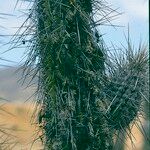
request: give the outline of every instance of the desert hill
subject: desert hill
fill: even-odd
[[[26,100],[34,94],[36,89],[37,83],[35,79],[31,82],[35,83],[31,86],[27,87],[30,79],[28,78],[26,79],[24,84],[22,86],[23,78],[23,70],[21,68],[17,67],[9,67],[11,68],[6,68],[0,69],[0,97],[10,101],[14,101],[21,102]],[[32,99],[34,99],[33,96]]]

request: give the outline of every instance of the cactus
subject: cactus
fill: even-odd
[[[87,0],[89,1],[80,0],[82,1],[65,0],[61,1],[47,0],[39,0],[34,2],[35,29],[35,44],[33,48],[33,53],[31,61],[35,58],[38,58],[37,63],[39,74],[39,99],[40,99],[39,103],[42,104],[42,109],[39,114],[39,121],[42,125],[45,135],[44,141],[45,149],[63,149],[67,150],[72,149],[111,149],[112,145],[112,136],[109,130],[108,122],[105,117],[105,103],[99,99],[99,91],[101,91],[101,82],[100,78],[104,75],[104,50],[105,50],[103,42],[95,28],[95,23],[92,19],[93,5],[97,3],[97,7],[102,9],[104,7],[102,1],[100,4],[96,1]]]
[[[42,115],[42,120],[44,124],[43,128],[45,132],[45,149],[63,149],[67,150],[72,149],[76,150],[77,149],[110,149],[112,142],[111,136],[108,134],[109,130],[107,121],[104,116],[103,111],[96,108],[96,100],[99,95],[95,92],[95,86],[97,86],[97,77],[103,74],[104,67],[103,44],[101,47],[97,44],[90,26],[90,16],[92,9],[92,5],[90,0],[85,2],[86,1],[63,1],[57,2],[45,0],[40,0],[37,4],[37,17],[38,26],[37,24],[38,38],[37,49],[39,54],[40,74],[41,79],[40,81],[41,89],[44,111]],[[99,86],[97,90],[101,90]]]
[[[110,72],[109,76],[110,80],[106,82],[106,85],[104,90],[107,98],[111,102],[106,112],[109,119],[109,123],[111,127],[117,130],[128,128],[131,122],[135,119],[137,115],[140,110],[143,97],[144,93],[146,89],[148,64],[148,59],[147,48],[143,46],[139,46],[139,50],[138,51],[134,51],[131,46],[131,42],[129,42],[129,47],[121,53],[118,55],[121,56],[117,58],[117,56],[113,56],[114,61],[109,63],[114,65],[108,68],[110,68]]]
[[[27,74],[35,64],[37,73],[39,78],[37,103],[41,105],[41,109],[39,113],[39,124],[44,132],[43,136],[44,146],[46,150],[100,150],[112,150],[114,134],[119,131],[128,129],[131,123],[135,120],[137,115],[140,110],[143,97],[143,93],[145,81],[145,74],[148,61],[146,51],[142,48],[135,54],[129,43],[126,55],[119,54],[119,57],[115,57],[109,58],[107,52],[105,45],[101,36],[95,27],[99,24],[103,24],[108,19],[107,17],[113,10],[107,6],[104,1],[88,0],[35,0],[28,19],[31,21],[29,27],[23,34],[29,34],[32,28],[34,34],[31,40],[30,50],[28,54],[28,59],[25,64],[25,68],[27,68]],[[101,22],[93,20],[94,15],[98,10],[102,15]],[[25,44],[24,39],[22,44]]]
[[[143,123],[142,125],[140,116],[141,117],[145,116],[145,102],[149,104],[148,95],[149,91],[148,80],[148,56],[147,47],[144,45],[139,45],[139,48],[135,50],[132,48],[131,43],[132,42],[128,41],[128,47],[125,49],[121,49],[118,54],[114,52],[113,54],[108,54],[112,57],[108,60],[107,64],[108,74],[108,78],[109,78],[105,83],[104,91],[106,99],[109,99],[110,102],[108,107],[106,111],[106,115],[108,119],[109,125],[109,126],[115,130],[116,130],[116,141],[114,145],[114,150],[117,149],[124,149],[124,146],[125,140],[127,136],[132,140],[132,136],[134,136],[131,131],[134,124],[138,127],[147,140],[148,135],[144,130]],[[140,122],[140,127],[137,123],[137,121]]]

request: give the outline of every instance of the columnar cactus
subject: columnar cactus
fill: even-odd
[[[40,123],[43,123],[43,127],[45,134],[45,149],[64,149],[68,150],[72,149],[76,150],[77,149],[83,150],[88,149],[110,149],[112,146],[112,136],[105,115],[105,103],[99,97],[99,91],[101,91],[101,78],[103,78],[104,72],[104,47],[102,42],[98,44],[100,36],[97,31],[93,28],[95,24],[91,18],[93,4],[98,2],[89,0],[88,1],[82,0],[78,1],[74,0],[61,0],[57,1],[51,0],[39,0],[35,2],[36,36],[36,42],[34,52],[38,57],[39,81],[39,87],[42,101],[41,101],[43,109],[39,116]]]
[[[132,48],[126,51],[128,55],[118,62],[108,62],[105,47],[102,39],[95,27],[98,21],[93,21],[93,16],[98,10],[104,17],[100,20],[105,22],[104,18],[113,10],[107,7],[102,0],[98,1],[94,0],[35,0],[32,11],[29,17],[33,21],[31,26],[35,31],[30,53],[26,65],[30,67],[35,61],[39,78],[38,90],[39,96],[38,102],[41,104],[41,110],[39,114],[39,123],[44,131],[44,135],[43,138],[45,149],[52,150],[111,150],[113,147],[113,136],[116,131],[125,130],[136,117],[140,108],[142,96],[142,91],[144,87],[145,81],[144,75],[147,64],[147,57],[145,51],[140,51],[136,54],[132,54]],[[107,62],[115,64],[112,66],[108,66]]]

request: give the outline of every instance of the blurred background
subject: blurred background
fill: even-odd
[[[31,0],[22,1],[14,0],[6,0],[5,1],[0,0],[0,149],[4,149],[9,150],[13,149],[16,150],[27,150],[29,149],[38,150],[42,149],[42,140],[36,139],[37,135],[41,135],[42,133],[36,123],[36,112],[34,112],[35,108],[35,94],[37,86],[37,81],[36,77],[32,82],[34,82],[28,88],[29,79],[23,84],[22,76],[24,71],[20,68],[26,59],[26,45],[22,46],[11,47],[12,37],[17,33],[21,26],[25,21],[28,14],[28,10],[33,6]],[[108,25],[100,26],[98,29],[102,34],[105,42],[108,47],[111,47],[113,42],[114,45],[121,46],[121,44],[126,45],[126,41],[125,36],[128,30],[128,26],[129,24],[130,33],[133,44],[137,47],[139,46],[139,42],[142,40],[143,43],[148,43],[149,39],[148,20],[148,0],[108,0],[108,4],[114,8],[119,8],[116,10],[122,14],[117,16],[116,16],[115,20],[112,20],[111,23],[117,26],[112,26]],[[147,115],[145,119],[141,119],[142,124],[145,131],[144,135],[139,131],[138,127],[134,126],[133,125],[132,132],[133,135],[132,140],[128,138],[124,140],[124,149],[135,150],[146,150],[150,149],[149,141],[148,140],[150,137],[148,104],[146,110]],[[141,123],[138,124],[141,126]]]

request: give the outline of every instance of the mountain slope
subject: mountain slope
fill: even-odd
[[[10,101],[25,101],[34,94],[37,86],[36,81],[36,80],[31,81],[34,83],[35,81],[35,84],[31,86],[27,87],[29,80],[28,78],[22,86],[23,79],[22,76],[23,75],[23,71],[19,68],[15,67],[11,67],[11,68],[0,69],[0,98],[2,98],[6,99]],[[33,97],[32,98],[33,100]]]

